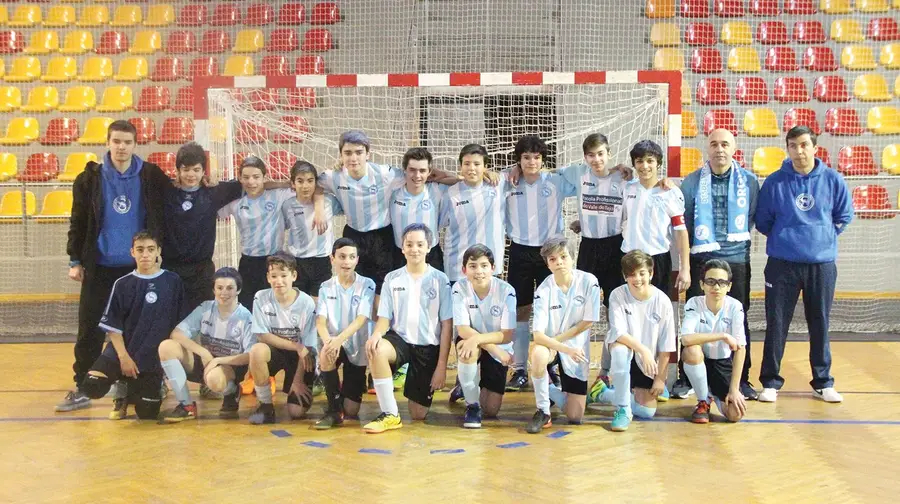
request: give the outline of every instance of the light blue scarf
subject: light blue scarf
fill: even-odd
[[[701,169],[700,179],[694,206],[694,243],[690,253],[702,253],[720,250],[720,245],[716,242],[713,212],[712,183],[712,172],[708,161]],[[740,167],[739,163],[733,160],[728,185],[728,216],[727,241],[731,242],[750,241],[749,224],[749,191],[746,178]]]

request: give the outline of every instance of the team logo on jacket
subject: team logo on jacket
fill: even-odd
[[[120,195],[113,200],[112,204],[113,208],[117,213],[122,214],[127,214],[130,210],[131,206],[131,202],[126,195]]]
[[[552,191],[550,187],[545,185],[541,189],[541,195],[546,198],[546,197],[550,197],[552,193]]]
[[[187,201],[187,200],[182,203],[182,207],[183,211],[189,211],[192,207],[193,205],[191,201]]]
[[[239,323],[232,326],[231,331],[231,335],[232,337],[236,337],[240,335],[242,331],[242,323]]]
[[[265,208],[267,212],[271,212],[274,211],[276,206],[274,202],[268,202],[265,204]]]
[[[432,288],[427,289],[425,293],[426,295],[429,299],[433,299],[437,298],[437,293],[436,289],[432,287]]]
[[[711,232],[709,227],[705,225],[698,225],[695,229],[695,239],[704,241],[709,239]]]
[[[291,315],[290,320],[292,325],[295,326],[299,325],[299,316],[295,315]]]
[[[495,305],[491,307],[490,312],[492,316],[496,317],[500,316],[502,312],[502,308],[499,305]]]
[[[585,301],[585,297],[580,295],[577,295],[573,300],[574,304],[577,306],[583,305]]]
[[[432,209],[433,205],[431,201],[426,199],[422,201],[419,205],[421,209],[426,211]]]
[[[810,210],[815,206],[815,200],[812,194],[804,193],[797,196],[795,200],[795,204],[798,209],[805,212]]]
[[[353,295],[351,299],[351,306],[358,306],[360,302],[360,296],[356,295]]]
[[[658,323],[661,321],[661,317],[660,315],[656,313],[653,313],[649,315],[649,317],[654,323]]]
[[[152,292],[147,292],[145,296],[145,301],[150,304],[152,304],[156,302],[158,298],[156,293],[151,291]]]
[[[378,186],[371,186],[368,188],[368,192],[373,195],[377,193],[378,191]]]
[[[746,228],[747,217],[743,214],[739,214],[741,215],[736,216],[734,222],[735,225],[737,229],[742,230]]]

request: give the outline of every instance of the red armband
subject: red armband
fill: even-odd
[[[685,222],[684,217],[683,215],[679,215],[671,218],[671,223],[673,227],[685,226]]]

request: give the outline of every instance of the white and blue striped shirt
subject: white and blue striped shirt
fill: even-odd
[[[324,234],[320,234],[312,228],[314,217],[314,206],[312,202],[308,203],[302,202],[295,198],[285,201],[282,205],[282,211],[287,231],[287,241],[284,249],[294,256],[300,258],[323,257],[329,256],[335,239],[333,217],[343,213],[339,202],[331,194],[326,194],[324,204],[324,217],[328,223],[328,227]]]
[[[484,244],[493,252],[495,259],[494,275],[500,275],[503,271],[505,252],[505,216],[506,196],[511,187],[505,177],[501,177],[497,187],[483,182],[473,188],[462,181],[448,188],[445,193],[440,214],[440,227],[446,227],[443,250],[445,261],[445,270],[451,280],[456,281],[463,277],[462,270],[462,259],[466,249],[476,244]]]
[[[364,232],[380,229],[390,224],[389,207],[389,198],[392,190],[405,181],[404,174],[400,169],[386,165],[380,165],[368,162],[366,175],[358,180],[352,178],[347,170],[325,170],[318,176],[318,184],[325,190],[335,195],[341,204],[347,219],[347,224],[356,231]]]
[[[580,221],[582,237],[600,239],[621,234],[621,226],[624,190],[626,183],[618,170],[611,170],[607,176],[603,177],[596,176],[588,165],[582,163],[568,166],[559,170],[559,174],[575,187],[578,197],[578,216]]]
[[[548,276],[541,284],[535,292],[533,308],[533,331],[539,331],[552,338],[564,332],[582,321],[596,322],[600,321],[600,290],[597,278],[592,274],[578,270],[572,270],[572,282],[567,292],[563,292],[556,283],[553,275]],[[571,348],[581,348],[588,362],[577,363],[568,355],[561,353],[559,355],[564,370],[567,375],[584,381],[588,379],[590,356],[590,339],[591,327],[561,344]]]
[[[520,177],[517,185],[511,187],[506,199],[506,220],[507,232],[511,241],[520,245],[533,246],[541,246],[550,238],[564,234],[563,205],[565,198],[576,195],[576,188],[559,174],[542,171],[538,180],[530,184],[526,182],[524,176]]]
[[[405,267],[392,271],[386,276],[379,301],[378,316],[391,320],[391,329],[410,345],[440,345],[441,321],[452,320],[452,310],[449,281],[444,273],[428,265],[424,274],[417,279],[412,278]]]
[[[252,331],[252,317],[250,311],[243,306],[239,304],[227,319],[221,319],[216,301],[210,300],[203,302],[176,327],[191,338],[196,340],[215,357],[221,357],[237,355],[249,352],[250,348],[257,342],[257,337]]]
[[[488,295],[483,299],[479,298],[468,279],[464,278],[454,284],[451,294],[453,306],[453,325],[458,326],[468,326],[481,334],[516,329],[516,294],[514,289],[510,284],[499,278],[492,277]],[[496,345],[512,355],[514,350],[512,341],[506,344]]]
[[[691,297],[685,304],[684,311],[684,320],[681,326],[680,335],[693,334],[724,333],[733,337],[737,342],[739,346],[746,346],[746,337],[744,329],[744,312],[742,304],[736,299],[730,296],[725,296],[723,306],[716,315],[707,306],[705,295]],[[713,359],[726,359],[732,356],[732,350],[725,341],[716,341],[702,344],[702,349],[706,358]]]
[[[637,179],[626,184],[623,214],[623,242],[621,250],[626,253],[637,249],[651,255],[659,255],[670,251],[673,230],[682,230],[686,228],[682,217],[679,225],[673,226],[673,218],[683,216],[685,212],[684,196],[677,186],[667,190],[657,187],[646,189]]]
[[[264,191],[261,195],[255,198],[251,198],[245,193],[240,199],[230,202],[220,210],[218,214],[221,219],[234,215],[240,234],[242,255],[257,257],[269,256],[281,250],[283,245],[284,237],[284,223],[281,208],[284,201],[296,197],[292,189],[283,188]]]
[[[282,307],[276,300],[273,289],[265,289],[257,292],[254,298],[252,318],[252,331],[256,334],[262,334],[269,333],[293,342],[299,342],[313,351],[317,349],[318,338],[315,326],[315,304],[311,297],[295,288],[298,296],[289,308]]]
[[[621,335],[628,335],[637,340],[651,351],[655,357],[664,352],[674,352],[676,348],[676,336],[672,303],[662,291],[654,286],[649,286],[652,292],[648,300],[639,301],[630,292],[628,285],[617,287],[610,295],[609,310],[609,329],[606,344],[613,344]],[[640,355],[636,353],[634,356],[639,368],[643,371],[645,367]]]
[[[421,193],[417,195],[410,194],[404,184],[393,191],[390,198],[390,217],[393,229],[395,244],[398,248],[402,248],[402,234],[404,229],[411,224],[418,223],[427,225],[434,235],[434,242],[430,244],[431,248],[436,245],[438,236],[438,221],[443,195],[445,191],[444,186],[436,183],[427,183]]]
[[[317,316],[325,318],[329,335],[335,337],[351,324],[360,314],[370,320],[375,296],[375,285],[372,279],[356,274],[355,282],[348,288],[342,287],[337,277],[333,277],[322,284],[318,293]],[[344,342],[343,347],[350,361],[357,366],[366,366],[368,362],[365,350],[365,344],[371,333],[371,321],[367,321],[362,328]]]

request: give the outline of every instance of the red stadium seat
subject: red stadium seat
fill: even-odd
[[[684,32],[684,43],[688,45],[697,46],[710,46],[715,45],[717,41],[717,37],[715,29],[712,24],[704,22],[694,22],[688,24]]]
[[[73,143],[80,137],[78,120],[76,118],[54,118],[49,121],[43,137],[40,138],[39,142],[44,145],[67,145]]]
[[[869,176],[877,175],[879,170],[871,150],[866,146],[845,146],[840,149],[838,156],[838,171],[846,175]]]
[[[155,61],[153,69],[150,74],[150,80],[158,82],[167,82],[176,81],[185,78],[184,62],[180,58],[174,57],[161,57]]]
[[[297,33],[294,29],[288,28],[274,29],[270,34],[269,43],[267,46],[268,52],[293,52],[298,50],[300,46]]]
[[[165,46],[165,51],[170,54],[186,54],[194,52],[196,48],[196,37],[193,32],[184,30],[176,30],[169,33]]]
[[[302,110],[315,108],[316,104],[316,96],[314,88],[296,88],[286,90],[286,98],[287,98],[285,107],[289,110]]]
[[[804,103],[809,101],[809,94],[803,77],[783,77],[776,79],[774,86],[774,98],[781,103]]]
[[[838,64],[834,54],[830,48],[825,46],[816,46],[807,48],[803,57],[803,67],[807,70],[819,72],[834,71],[838,69]]]
[[[779,0],[750,0],[750,12],[755,16],[763,16],[768,17],[780,15],[779,4]]]
[[[261,74],[268,76],[282,76],[289,75],[291,72],[289,63],[286,57],[282,55],[268,55],[263,58],[261,64]]]
[[[301,25],[306,22],[305,9],[302,3],[286,3],[281,5],[278,13],[277,24],[282,25]]]
[[[156,141],[156,126],[154,120],[151,118],[145,117],[129,118],[129,122],[135,127],[137,132],[135,140],[137,144],[144,145]]]
[[[305,118],[298,116],[283,116],[281,119],[283,133],[274,135],[273,141],[280,143],[298,143],[303,142],[309,132],[309,124]]]
[[[791,47],[774,47],[767,50],[765,57],[764,66],[766,70],[777,72],[796,72],[799,68],[795,52]]]
[[[96,54],[111,55],[120,54],[128,51],[129,47],[129,42],[127,34],[123,31],[106,31],[100,35],[99,42],[95,48]]]
[[[336,2],[318,2],[313,8],[310,18],[310,24],[317,25],[329,25],[339,23],[341,19],[341,16],[339,8]]]
[[[247,93],[247,98],[250,103],[253,110],[262,111],[268,111],[277,109],[278,101],[278,89],[255,89],[257,90],[252,90]]]
[[[820,102],[845,102],[850,100],[850,94],[847,86],[842,77],[835,75],[817,77],[813,85],[813,97]]]
[[[269,153],[266,159],[267,175],[271,180],[290,180],[290,169],[297,160],[297,156],[290,152],[282,150],[277,150]]]
[[[189,79],[196,77],[216,76],[219,75],[219,63],[217,58],[211,56],[209,57],[199,57],[194,59],[190,64],[188,74]]]
[[[148,156],[147,161],[157,165],[165,174],[174,179],[176,174],[176,152],[154,152]]]
[[[742,17],[745,15],[744,6],[744,0],[715,0],[715,10],[718,17]]]
[[[210,26],[234,26],[240,23],[242,17],[240,13],[240,10],[236,4],[232,3],[218,3],[215,7],[209,21]]]
[[[201,53],[214,54],[218,54],[230,51],[232,46],[228,33],[223,30],[211,30],[203,33],[199,50]]]
[[[698,102],[703,105],[724,105],[730,102],[728,86],[724,78],[704,78],[698,83],[696,95]]]
[[[20,32],[11,30],[0,31],[0,54],[13,54],[22,52],[24,49],[26,44],[24,35]]]
[[[790,36],[787,27],[784,22],[778,21],[763,21],[758,26],[756,33],[756,39],[760,44],[769,45],[778,45],[790,43]]]
[[[856,109],[842,108],[833,108],[826,111],[824,128],[825,132],[833,135],[850,136],[856,136],[860,135],[865,131],[861,123]]]
[[[723,68],[723,60],[719,51],[713,48],[699,48],[692,51],[691,68],[694,73],[721,73]]]
[[[306,52],[323,52],[334,48],[334,42],[331,34],[326,28],[314,28],[307,31],[304,35],[304,40],[300,50]]]
[[[739,163],[742,168],[746,168],[746,163],[744,154],[742,150],[740,149],[736,149],[734,155],[733,154],[733,159]]]
[[[180,10],[175,23],[179,26],[201,26],[206,24],[207,12],[207,6],[200,4],[188,4],[183,6]]]
[[[271,4],[267,3],[255,3],[248,6],[245,24],[251,26],[262,26],[272,24],[274,21],[274,10]]]
[[[806,44],[813,44],[824,43],[827,38],[824,27],[820,21],[797,21],[793,28],[793,38],[795,42]]]
[[[876,18],[870,20],[867,27],[867,38],[871,40],[880,41],[891,41],[900,40],[900,28],[896,19],[892,18]]]
[[[735,95],[736,100],[741,104],[761,104],[768,103],[769,99],[767,84],[763,78],[754,76],[755,77],[743,77],[739,79],[736,86]]]
[[[828,166],[832,167],[829,151],[824,147],[818,144],[817,146],[815,157],[819,159]]]
[[[711,109],[704,114],[703,125],[704,134],[708,136],[713,130],[721,128],[729,130],[733,135],[737,136],[738,132],[735,116],[732,110],[724,109]]]
[[[785,14],[794,15],[811,15],[817,13],[817,8],[813,0],[785,0],[784,10],[785,8]]]
[[[706,0],[681,0],[680,5],[680,13],[681,17],[690,18],[705,18],[710,16],[709,8],[709,2]]]
[[[269,131],[263,126],[257,124],[242,120],[237,125],[235,133],[235,141],[239,143],[257,143],[266,141],[269,137]]]
[[[142,89],[135,105],[134,110],[138,112],[157,112],[167,110],[170,106],[170,92],[168,87],[162,86],[147,86]]]
[[[158,140],[159,144],[183,144],[194,139],[194,132],[193,119],[186,117],[169,117],[164,120]]]
[[[803,125],[807,126],[814,131],[817,135],[821,135],[822,131],[817,119],[815,110],[804,108],[790,108],[785,112],[783,120],[783,131],[786,132],[796,126]]]
[[[298,74],[305,75],[314,74],[316,75],[325,74],[325,62],[321,55],[302,55],[296,59],[295,68],[295,72]]]
[[[20,172],[16,175],[16,179],[23,182],[46,182],[55,179],[59,173],[59,161],[57,155],[53,153],[43,152],[31,154],[27,159],[24,171]]]
[[[233,165],[236,171],[241,164],[243,160],[253,154],[249,152],[235,152],[232,157]]]
[[[194,102],[193,87],[189,85],[190,86],[184,86],[178,89],[172,110],[176,112],[194,112]]]
[[[862,219],[887,219],[895,217],[895,213],[891,211],[879,211],[882,210],[892,210],[889,195],[886,187],[879,185],[861,185],[854,188],[852,192],[852,199],[854,210],[857,211],[856,216]]]

